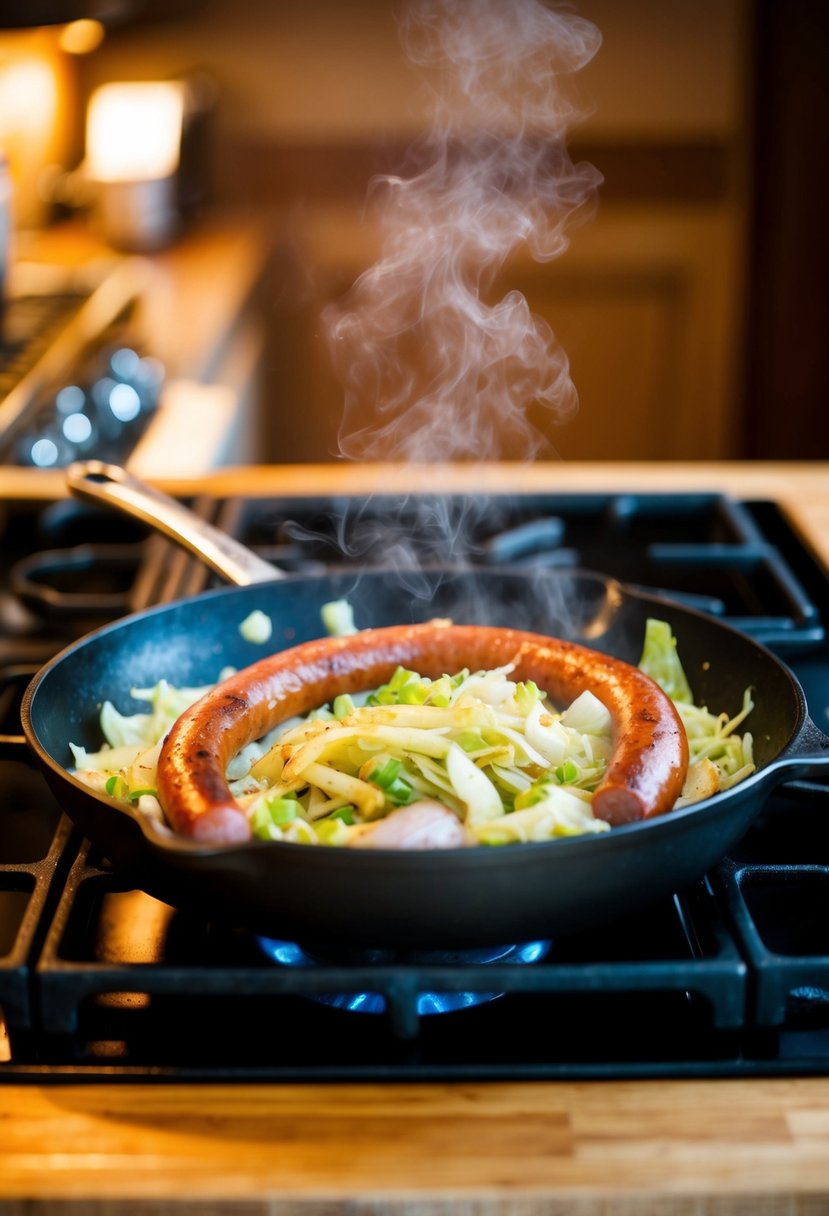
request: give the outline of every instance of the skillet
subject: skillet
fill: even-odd
[[[123,618],[70,645],[34,677],[23,699],[22,720],[26,738],[51,788],[75,824],[130,881],[175,907],[191,908],[279,938],[348,946],[445,949],[489,945],[576,932],[639,911],[702,877],[741,838],[776,784],[829,764],[829,740],[809,718],[802,688],[787,667],[762,645],[719,620],[659,596],[644,594],[597,573],[576,570],[446,569],[424,571],[431,590],[419,599],[387,569],[288,577],[118,467],[89,462],[68,470],[71,491],[148,520],[237,583]],[[648,616],[669,621],[697,703],[732,714],[739,710],[746,687],[754,688],[755,707],[746,726],[753,733],[757,771],[744,782],[699,804],[595,836],[499,847],[431,851],[347,850],[258,841],[229,846],[201,845],[86,787],[69,772],[69,740],[94,751],[101,743],[97,709],[106,698],[128,713],[139,708],[127,695],[162,678],[182,686],[211,683],[225,666],[243,667],[280,648],[322,635],[321,606],[340,597],[350,600],[359,627],[401,624],[447,615],[459,623],[507,625],[565,637],[636,664]],[[271,618],[274,633],[266,646],[244,641],[238,625],[256,608]]]

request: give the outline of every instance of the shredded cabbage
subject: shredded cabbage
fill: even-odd
[[[226,774],[233,794],[248,813],[253,834],[260,838],[340,847],[355,844],[380,821],[424,799],[456,814],[468,843],[492,846],[603,832],[610,826],[592,814],[592,794],[601,781],[613,750],[611,717],[605,705],[587,691],[562,711],[553,708],[536,684],[511,680],[513,665],[488,671],[461,671],[432,680],[402,666],[373,693],[340,696],[303,718],[293,718],[231,758]],[[105,701],[99,717],[106,745],[94,753],[70,743],[78,777],[160,819],[164,817],[156,795],[156,764],[162,741],[177,717],[209,688],[176,688],[163,680],[150,689],[132,689],[132,698],[149,704],[151,710],[126,715]],[[751,734],[738,732],[754,705],[747,689],[740,712],[731,717],[696,706],[668,623],[651,620],[647,624],[641,664],[674,702],[688,736],[690,756],[688,778],[677,806],[697,801],[744,779],[754,769]],[[327,624],[345,632],[353,625],[340,600],[329,608]]]
[[[417,800],[434,800],[453,810],[464,824],[470,843],[497,844],[608,830],[608,825],[593,816],[590,795],[603,776],[612,749],[609,712],[590,692],[562,714],[552,708],[536,685],[511,681],[512,665],[489,671],[463,671],[433,680],[401,667],[360,706],[346,705],[343,714],[302,722],[283,732],[251,772],[269,787],[249,802],[253,832],[268,839],[287,838],[285,827],[266,809],[275,804],[282,815],[284,799],[294,799],[300,816],[317,828],[317,837],[323,844],[348,845],[365,833],[366,826]],[[292,816],[286,827],[293,832],[296,819]]]
[[[673,636],[668,623],[651,618],[647,620],[642,654],[638,666],[656,681],[672,701],[688,704],[693,703],[693,696],[686,676],[678,656],[676,640]]]
[[[643,651],[639,666],[656,681],[674,703],[685,728],[689,744],[689,773],[679,803],[684,805],[735,785],[754,771],[753,738],[749,732],[739,735],[737,731],[753,708],[752,689],[745,689],[741,711],[732,717],[724,713],[714,714],[705,707],[694,706],[691,688],[679,658],[676,641],[667,622],[649,619],[647,623]]]
[[[129,715],[121,714],[109,700],[102,704],[99,719],[105,745],[94,754],[70,742],[69,746],[74,759],[76,775],[92,787],[137,806],[143,812],[161,820],[163,814],[156,792],[156,766],[162,740],[181,713],[203,695],[209,686],[175,688],[163,679],[150,689],[133,688],[130,694],[134,700],[150,704],[151,712],[140,712]]]

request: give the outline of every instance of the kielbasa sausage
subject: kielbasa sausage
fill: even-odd
[[[328,703],[337,695],[373,689],[388,680],[400,664],[432,679],[464,669],[487,670],[513,663],[515,681],[535,680],[555,704],[564,706],[588,689],[610,710],[615,748],[604,778],[592,797],[594,814],[614,825],[658,815],[670,809],[681,792],[688,763],[687,735],[672,703],[655,682],[634,666],[574,643],[507,628],[454,625],[437,621],[424,624],[368,629],[350,636],[315,640],[267,657],[217,685],[177,720],[164,743],[158,763],[158,795],[172,828],[203,842],[228,843],[247,840],[251,833],[245,812],[233,799],[224,776],[227,763],[238,750],[267,733],[282,721]]]

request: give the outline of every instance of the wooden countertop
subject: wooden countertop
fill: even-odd
[[[728,494],[738,497],[772,498],[783,504],[797,527],[829,569],[829,461],[811,462],[664,462],[622,463],[539,462],[531,464],[501,463],[402,466],[374,463],[295,464],[221,469],[196,479],[166,479],[156,483],[170,493],[188,495],[201,491],[216,495],[263,495],[307,497],[426,491],[467,493],[479,495],[513,492],[526,493],[627,491],[646,493],[695,490]],[[52,498],[63,493],[63,472],[7,468],[3,470],[3,493],[7,496]]]
[[[157,1213],[198,1214],[368,1213],[563,1216],[793,1216],[829,1212],[829,1076],[790,1079],[357,1085],[119,1085],[0,1086],[0,1210],[4,1213]],[[695,489],[780,499],[818,555],[829,565],[829,463],[750,465],[500,465],[397,469],[380,466],[302,466],[221,471],[197,484],[216,493],[328,494],[436,487],[470,492]],[[3,491],[29,497],[55,493],[56,477],[12,471]],[[167,482],[167,489],[189,491],[194,483]]]
[[[161,1085],[11,1089],[0,1092],[4,1122],[0,1160],[0,1197],[27,1196],[30,1204],[0,1208],[3,1212],[125,1212],[120,1201],[140,1198],[139,1212],[214,1213],[399,1213],[409,1216],[455,1212],[468,1216],[584,1216],[592,1212],[604,1216],[725,1216],[788,1216],[829,1211],[829,1199],[829,1080],[381,1085],[170,1087]]]

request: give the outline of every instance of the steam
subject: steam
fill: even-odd
[[[598,30],[588,21],[535,0],[414,0],[400,26],[408,57],[424,69],[433,90],[433,124],[413,156],[418,164],[411,177],[387,176],[374,182],[372,198],[382,236],[382,258],[359,278],[345,299],[324,313],[333,361],[345,391],[339,448],[347,458],[428,461],[475,459],[530,459],[549,452],[549,424],[565,420],[578,406],[567,358],[546,321],[532,314],[525,298],[516,290],[493,300],[495,280],[510,255],[524,245],[537,262],[549,262],[567,249],[569,226],[590,212],[601,177],[591,165],[571,163],[565,137],[578,113],[567,91],[570,76],[590,60],[601,42]]]

